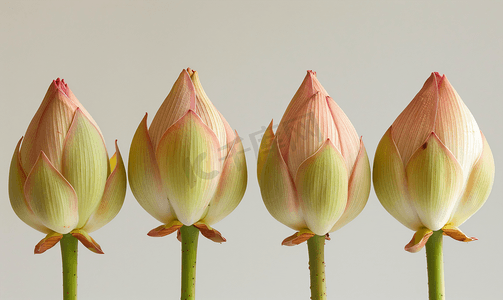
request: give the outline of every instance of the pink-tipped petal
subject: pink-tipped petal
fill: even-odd
[[[295,230],[300,230],[306,228],[306,224],[303,220],[296,189],[293,180],[283,159],[278,144],[277,135],[273,141],[268,155],[263,167],[262,175],[259,182],[262,198],[267,209],[274,218],[285,225]]]
[[[366,205],[370,193],[371,183],[371,174],[368,156],[362,140],[360,140],[360,149],[351,175],[349,179],[348,200],[344,213],[334,226],[330,231],[331,232],[338,230],[358,216]]]
[[[99,131],[81,111],[77,109],[71,126],[67,134],[62,155],[62,174],[74,188],[79,200],[78,206],[79,218],[79,222],[76,228],[82,228],[86,223],[91,214],[96,210],[99,205],[104,191],[108,173],[109,166],[108,155],[101,135]]]
[[[42,150],[57,170],[61,171],[61,159],[65,137],[68,130],[72,122],[75,112],[79,105],[70,100],[65,92],[64,83],[54,81],[49,88],[45,97],[42,103],[27,129],[21,151],[21,162],[25,171],[29,173]]]
[[[295,119],[297,119],[298,111],[303,108],[312,96],[318,92],[323,95],[329,96],[316,77],[316,73],[310,70],[309,70],[298,90],[290,102],[283,116],[276,132],[279,137],[280,147],[283,158],[288,162],[288,157],[292,126]]]
[[[156,156],[159,166],[161,177],[166,188],[168,198],[176,214],[178,220],[188,227],[200,220],[216,190],[221,173],[221,164],[219,152],[219,142],[215,135],[191,109],[187,114],[169,128],[162,138],[156,151]]]
[[[421,229],[417,230],[410,242],[405,246],[405,250],[412,253],[415,253],[421,250],[426,244],[428,240],[433,233],[433,231],[427,228],[419,228]]]
[[[392,137],[392,132],[394,128],[390,127],[381,140],[377,148],[374,159],[373,172],[373,179],[374,189],[380,202],[387,211],[396,219],[401,223],[412,230],[417,231],[422,225],[421,221],[418,216],[413,205],[408,191],[405,167]]]
[[[439,100],[437,116],[435,124],[435,132],[443,143],[454,155],[462,168],[465,180],[467,179],[473,166],[482,152],[483,144],[479,128],[473,116],[452,86],[444,75],[439,85]]]
[[[174,220],[176,216],[171,206],[167,197],[167,193],[161,177],[154,150],[147,127],[147,113],[137,128],[137,130],[132,141],[129,153],[128,170],[129,184],[132,192],[138,202],[148,213],[161,222],[167,224]]]
[[[291,175],[295,176],[298,168],[302,162],[315,153],[328,138],[338,144],[338,133],[330,110],[325,95],[318,92],[304,105],[303,109],[299,109],[298,113],[292,120],[291,137],[287,162]],[[282,145],[279,146],[281,150]]]
[[[273,130],[272,131],[273,121],[271,121],[271,122],[265,131],[262,137],[258,155],[257,166],[257,177],[259,182],[260,182],[264,165],[267,160],[271,146],[275,136]]]
[[[63,235],[59,233],[53,232],[50,231],[35,247],[34,252],[36,254],[41,254],[48,250],[54,246],[62,239]]]
[[[11,205],[14,211],[19,218],[28,225],[39,231],[47,234],[52,232],[42,224],[37,218],[26,202],[24,194],[24,186],[26,179],[26,175],[21,165],[19,150],[23,137],[18,142],[11,161],[9,176],[9,196]]]
[[[494,182],[495,169],[494,160],[491,150],[483,134],[481,133],[483,144],[483,151],[472,169],[465,187],[464,193],[452,215],[449,223],[458,226],[462,224],[481,208],[489,196]]]
[[[72,103],[81,110],[81,111],[96,128],[100,133],[100,135],[102,135],[101,131],[98,125],[93,118],[79,101],[65,82],[63,78],[59,83],[59,89],[65,93],[65,94]],[[58,82],[59,78],[55,81]]]
[[[244,195],[247,184],[247,169],[243,146],[240,139],[237,137],[224,163],[217,189],[207,209],[207,211],[203,219],[206,224],[211,225],[216,223],[232,212],[239,204]]]
[[[112,172],[107,180],[102,198],[98,207],[91,216],[83,228],[88,233],[95,231],[108,223],[118,214],[123,204],[126,192],[127,184],[126,172],[122,158],[116,140],[115,142],[116,153],[111,159],[111,165]]]
[[[329,139],[320,148],[317,152],[307,159],[300,165],[295,180],[303,216],[308,228],[317,235],[324,235],[328,233],[343,214],[346,207],[348,196],[348,181],[349,177],[343,157]]]
[[[410,103],[392,124],[393,130],[392,136],[404,165],[406,165],[412,155],[426,140],[434,129],[438,103],[438,83],[439,78],[433,73],[424,84],[422,88]]]
[[[349,174],[351,174],[361,147],[360,146],[360,139],[354,127],[347,116],[331,97],[327,97],[327,102],[332,115],[336,130],[337,134],[337,139],[333,140],[336,147],[341,153],[344,158]]]
[[[414,204],[416,211],[424,226],[434,231],[441,229],[448,221],[462,192],[463,184],[463,175],[461,167],[452,154],[442,143],[433,132],[425,143],[418,149],[410,159],[406,169],[409,192]]]
[[[223,159],[229,151],[226,144],[233,142],[227,140],[226,127],[221,116],[221,115],[212,103],[206,94],[203,88],[199,79],[198,72],[194,70],[188,69],[188,72],[193,83],[196,93],[196,107],[195,112],[210,129],[214,132],[216,136],[219,141],[220,148],[222,152]]]
[[[167,129],[183,116],[186,114],[189,109],[195,109],[196,97],[195,89],[189,75],[186,70],[183,69],[168,95],[157,112],[149,128],[149,133],[154,150],[156,149],[159,142]]]
[[[79,217],[78,210],[78,199],[74,189],[62,175],[55,168],[51,163],[45,154],[42,151],[38,159],[32,169],[26,180],[24,188],[24,193],[28,204],[35,215],[43,225],[51,230],[65,235],[77,226]]]
[[[234,131],[220,112],[219,113],[219,114],[221,118],[224,125],[225,130],[226,134],[226,144],[224,147],[225,151],[222,153],[226,155],[229,151],[230,152],[231,147],[237,137]]]

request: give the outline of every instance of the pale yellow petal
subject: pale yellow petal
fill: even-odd
[[[79,223],[77,227],[80,228],[84,226],[90,216],[97,208],[101,200],[104,191],[109,167],[107,152],[101,135],[97,129],[81,111],[77,109],[75,116],[66,138],[63,151],[62,170],[63,175],[73,187],[78,197]]]
[[[336,223],[330,232],[336,231],[337,229],[341,228],[358,216],[366,205],[370,193],[371,183],[371,174],[368,156],[362,140],[360,140],[360,150],[354,166],[353,171],[349,179],[348,200],[344,213]]]
[[[285,225],[295,230],[299,231],[306,228],[306,224],[303,220],[296,189],[293,180],[283,159],[278,144],[277,135],[273,141],[265,162],[263,166],[262,175],[259,182],[262,198],[267,209],[274,218]]]
[[[202,221],[210,225],[215,224],[233,211],[237,207],[244,195],[247,184],[247,169],[243,146],[240,139],[236,139],[236,140],[225,160],[219,183],[215,193],[207,209],[207,212]]]
[[[9,196],[11,205],[14,211],[19,218],[28,225],[39,231],[47,234],[52,232],[40,222],[26,202],[24,194],[24,186],[26,179],[26,175],[21,165],[19,151],[20,145],[23,138],[21,138],[18,143],[14,152],[11,162],[9,176]]]
[[[187,226],[199,221],[215,192],[220,177],[221,169],[218,140],[215,135],[191,109],[189,112],[165,132],[156,151],[156,157],[159,164],[160,173],[167,191],[168,198],[175,211],[178,220]]]
[[[262,138],[259,150],[257,164],[257,177],[260,182],[260,180],[261,176],[264,165],[267,160],[270,149],[275,135],[274,134],[272,129],[273,121],[271,121],[271,122],[264,133],[262,137]]]
[[[295,183],[297,188],[304,219],[309,229],[314,233],[318,235],[324,235],[330,231],[344,212],[348,199],[348,175],[344,159],[340,153],[328,139],[316,153],[304,161],[300,166],[296,176]]]
[[[417,213],[424,226],[434,231],[441,229],[448,221],[454,209],[458,199],[461,195],[463,184],[463,175],[461,167],[452,154],[441,142],[433,132],[429,138],[414,154],[406,167],[406,171],[409,190],[410,195]]]
[[[407,227],[415,231],[419,230],[422,225],[421,221],[418,216],[412,203],[407,189],[407,185],[405,168],[392,137],[392,126],[384,135],[379,143],[374,157],[373,176],[374,189],[379,200],[383,206],[394,218]]]
[[[83,229],[84,230],[89,233],[98,229],[110,222],[119,212],[123,204],[126,192],[127,182],[125,167],[116,141],[115,141],[116,152],[110,161],[113,166],[111,167],[112,171],[106,182],[105,189],[102,198],[98,207],[91,216]]]
[[[65,235],[77,226],[79,217],[78,210],[78,202],[77,195],[72,187],[61,174],[57,171],[42,151],[38,159],[27,178],[24,187],[24,193],[28,204],[34,213],[44,226],[51,230]]]
[[[476,212],[480,209],[487,199],[491,191],[494,181],[495,170],[494,159],[490,148],[484,136],[481,134],[483,142],[483,150],[478,160],[473,167],[467,182],[464,193],[451,217],[449,223],[456,227],[462,224]]]
[[[132,193],[140,205],[151,215],[162,223],[167,224],[176,219],[176,216],[168,200],[166,189],[162,181],[154,150],[152,145],[147,127],[147,113],[137,129],[132,141],[129,153],[128,169],[129,183]]]

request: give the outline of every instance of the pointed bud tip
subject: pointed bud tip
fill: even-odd
[[[440,74],[439,72],[434,72],[433,71],[432,76],[434,76],[437,84],[437,86],[439,89],[441,85],[446,77],[445,74],[441,75]]]
[[[64,79],[60,79],[59,77],[55,80],[53,80],[53,84],[54,84],[56,88],[66,95],[68,96],[69,92],[69,89],[67,84]]]

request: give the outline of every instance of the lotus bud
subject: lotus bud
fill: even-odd
[[[370,166],[364,145],[346,115],[328,94],[317,79],[315,72],[308,71],[304,80],[288,106],[275,134],[272,129],[273,123],[271,122],[262,139],[258,159],[258,179],[264,203],[271,215],[282,223],[298,232],[285,240],[284,245],[297,245],[315,235],[326,235],[346,225],[360,213],[366,204],[370,190]]]
[[[237,132],[233,131],[225,119],[212,104],[201,86],[197,72],[190,69],[182,71],[155,116],[148,129],[146,113],[135,134],[131,145],[128,170],[131,190],[141,206],[150,214],[163,224],[149,233],[150,236],[164,236],[176,231],[184,225],[189,226],[194,225],[207,237],[218,242],[226,241],[219,232],[210,227],[233,211],[240,202],[246,189],[247,173],[243,147]]]
[[[422,88],[412,101],[398,117],[384,135],[379,144],[375,155],[373,179],[376,193],[381,203],[387,211],[401,223],[416,232],[410,243],[406,246],[406,250],[412,252],[419,251],[426,243],[433,231],[443,230],[443,233],[461,241],[471,241],[475,239],[467,236],[459,230],[458,226],[462,224],[482,206],[488,197],[494,180],[494,160],[490,149],[473,116],[445,76],[433,72]]]
[[[12,158],[9,176],[9,194],[12,207],[20,219],[33,228],[48,235],[35,247],[35,253],[42,253],[60,241],[64,234],[70,233],[77,238],[87,247],[94,252],[103,253],[100,246],[87,234],[102,227],[114,218],[122,206],[126,190],[126,177],[125,168],[116,142],[116,152],[109,161],[102,133],[96,123],[74,95],[66,83],[58,78],[50,86],[42,103],[31,122],[24,137],[19,140]]]

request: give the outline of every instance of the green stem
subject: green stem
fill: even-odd
[[[428,240],[426,244],[427,267],[428,271],[428,275],[429,297],[430,300],[444,300],[445,298],[444,270],[443,263],[443,252],[442,248],[443,240],[443,230],[438,230],[433,233]]]
[[[182,226],[180,229],[182,244],[182,274],[181,279],[182,283],[181,292],[181,300],[195,300],[195,286],[196,268],[197,250],[197,246],[199,231],[196,227],[192,226]]]
[[[311,300],[327,300],[326,292],[325,271],[324,254],[325,236],[320,236],[316,235],[307,240],[308,247],[309,257],[310,279],[311,285]]]
[[[63,277],[63,300],[77,300],[77,266],[78,244],[78,240],[70,234],[65,234],[60,242],[61,248],[62,257]]]

